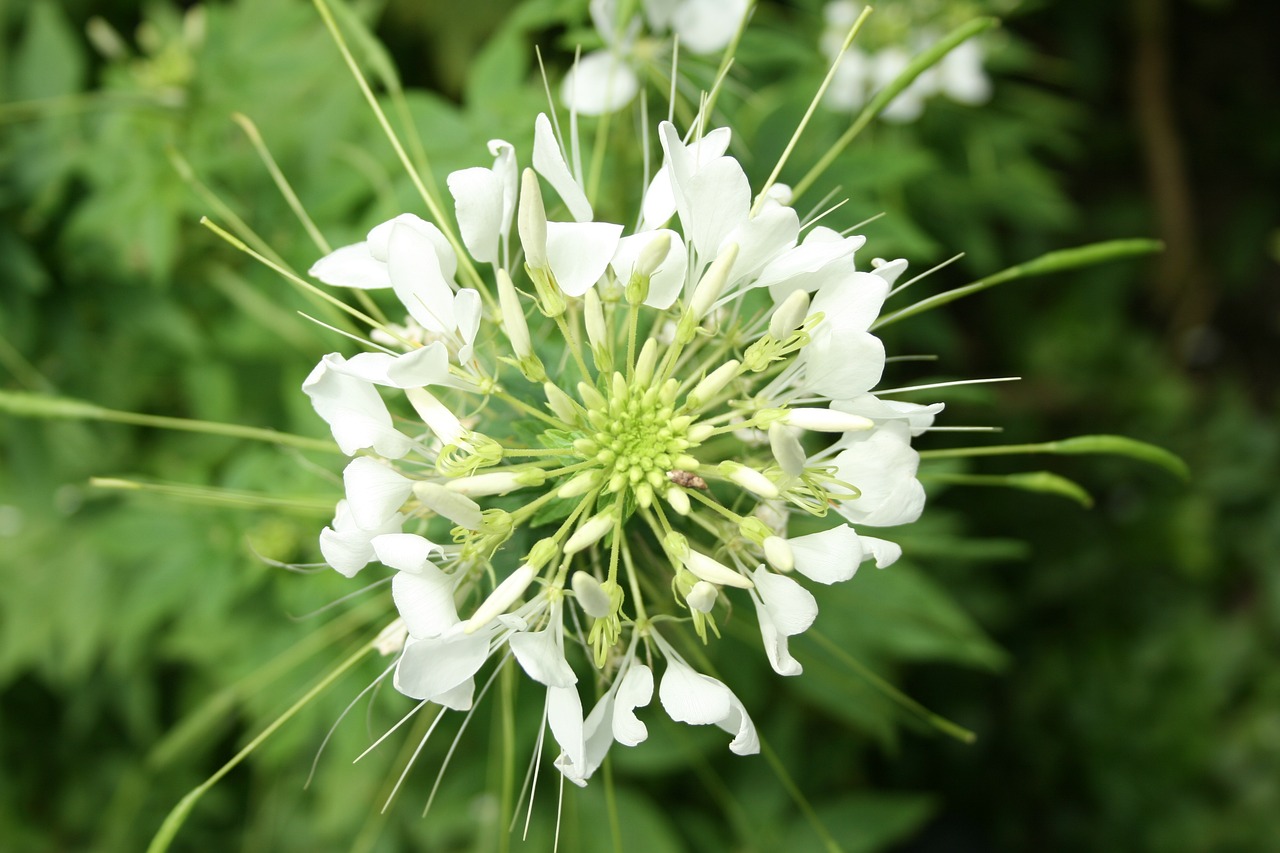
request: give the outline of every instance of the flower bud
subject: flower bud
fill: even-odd
[[[731,481],[743,488],[765,499],[770,499],[778,497],[780,493],[776,485],[767,477],[755,469],[730,461],[725,461],[718,466],[721,473]]]
[[[718,589],[709,582],[699,580],[686,596],[686,602],[691,609],[703,613],[711,612],[718,596]]]
[[[428,509],[460,526],[469,530],[478,530],[482,521],[481,507],[468,497],[435,482],[419,481],[414,484],[413,491],[418,500]]]
[[[689,571],[700,579],[711,583],[749,589],[754,586],[753,582],[748,578],[710,557],[697,551],[690,550],[683,561],[685,566]]]
[[[546,254],[546,230],[547,220],[537,175],[530,167],[523,171],[519,203],[518,220],[518,231],[525,254],[526,264],[533,269],[547,269],[549,266]]]
[[[457,478],[446,483],[444,488],[468,497],[481,497],[506,494],[511,491],[527,487],[540,485],[545,479],[543,472],[536,469],[527,469],[520,471],[498,471]]]
[[[688,311],[698,323],[703,319],[720,296],[728,282],[728,277],[737,258],[739,249],[737,243],[730,243],[721,252],[707,270],[695,288]]]
[[[769,326],[769,334],[776,340],[786,340],[803,322],[807,314],[810,304],[809,294],[803,290],[796,290],[779,304],[772,315]]]
[[[741,362],[735,359],[725,363],[702,379],[687,396],[687,402],[690,408],[697,409],[720,393],[728,383],[734,379],[740,372]]]
[[[518,568],[498,585],[490,595],[480,605],[471,618],[462,623],[463,634],[471,634],[508,610],[524,593],[536,575],[536,570],[527,564]]]
[[[611,512],[607,512],[596,515],[585,522],[570,536],[563,549],[566,555],[575,554],[596,543],[608,533],[615,525],[615,515]]]
[[[578,420],[578,410],[573,400],[561,388],[549,381],[543,384],[544,393],[549,407],[559,419],[570,425],[576,424]]]
[[[498,293],[504,328],[516,356],[522,360],[532,354],[532,347],[527,324],[514,284],[505,269],[499,267],[496,272]]]
[[[795,566],[794,555],[786,539],[775,535],[765,539],[763,545],[764,557],[777,570],[784,573],[793,571]]]
[[[640,387],[646,386],[651,382],[656,365],[657,353],[657,343],[653,338],[649,338],[642,347],[636,361],[634,376],[635,384]]]
[[[794,408],[788,410],[782,422],[806,430],[822,432],[843,432],[868,430],[874,427],[874,421],[859,415],[842,412],[827,408]]]
[[[676,486],[672,486],[665,492],[665,498],[674,511],[679,515],[683,516],[687,516],[691,508],[690,500],[684,490]]]
[[[670,232],[664,230],[657,233],[640,252],[635,263],[634,274],[647,278],[651,277],[666,258],[669,253],[671,245]]]
[[[417,414],[441,442],[446,445],[461,443],[468,432],[455,415],[435,397],[423,388],[405,388],[405,394]]]
[[[589,572],[579,571],[573,574],[571,583],[579,604],[583,611],[590,617],[599,619],[613,615],[613,603],[609,595],[602,589],[602,585]]]

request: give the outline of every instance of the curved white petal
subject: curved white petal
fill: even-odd
[[[841,525],[824,531],[792,538],[787,540],[794,557],[796,571],[819,583],[830,584],[846,581],[856,573],[858,566],[864,558],[862,540],[850,525]]]
[[[803,386],[835,400],[845,399],[861,395],[880,382],[885,362],[885,351],[883,343],[873,335],[843,326],[838,320],[828,315],[814,330],[810,344],[801,352],[800,359],[807,367]]]
[[[549,687],[568,688],[577,683],[577,678],[565,658],[559,622],[552,627],[534,632],[518,632],[511,635],[508,643],[517,660],[530,678]]]
[[[726,241],[736,243],[739,247],[739,253],[729,276],[731,281],[749,278],[777,255],[795,244],[799,230],[799,217],[791,207],[773,205],[763,209],[755,216],[741,223],[727,236]]]
[[[310,275],[329,285],[361,289],[379,289],[392,287],[387,265],[372,256],[368,242],[362,242],[339,248],[315,262],[309,270]]]
[[[671,26],[679,37],[681,46],[697,54],[709,53],[723,49],[730,43],[748,9],[749,0],[683,0],[676,5],[671,18]]]
[[[896,543],[874,537],[862,536],[860,538],[867,555],[874,557],[876,568],[885,568],[897,561],[902,555],[902,547]]]
[[[488,638],[484,635],[453,633],[445,637],[421,639],[411,638],[406,644],[404,652],[397,666],[393,681],[395,688],[409,698],[435,700],[472,678],[488,658]]]
[[[491,139],[488,144],[488,150],[495,159],[492,171],[497,175],[502,188],[503,205],[499,231],[504,241],[509,235],[517,202],[519,175],[514,146],[502,139]]]
[[[811,312],[822,312],[829,318],[839,318],[841,327],[850,330],[867,331],[878,316],[889,291],[889,283],[882,277],[872,273],[852,271],[817,291],[811,304]]]
[[[901,401],[881,400],[870,394],[863,394],[848,400],[833,401],[832,409],[868,418],[879,423],[894,420],[906,422],[912,436],[920,435],[932,425],[935,418],[945,407],[945,403],[918,404]]]
[[[908,426],[900,422],[887,422],[878,429],[864,433],[848,433],[840,440],[844,448],[833,460],[838,478],[858,488],[861,492],[860,497],[838,500],[836,509],[849,521],[872,526],[889,526],[916,521],[924,506],[924,491],[915,476],[920,456],[910,447]]]
[[[380,535],[399,532],[405,519],[402,514],[396,513],[382,525],[372,530],[364,530],[357,525],[351,511],[349,502],[344,499],[338,502],[332,526],[323,529],[318,540],[322,555],[328,564],[346,577],[352,577],[376,556],[370,540]]]
[[[502,180],[493,170],[480,167],[473,167],[453,172],[447,176],[447,186],[455,202],[455,209],[462,240],[470,253],[477,261],[492,263],[497,262],[504,209],[504,188]]]
[[[375,384],[403,389],[413,387],[453,384],[449,372],[447,347],[437,341],[425,347],[419,347],[399,355],[376,352],[360,353],[342,362],[331,362],[331,368],[338,372]]]
[[[561,86],[561,99],[571,109],[582,115],[600,115],[613,112],[628,104],[639,92],[639,82],[634,72],[626,61],[608,50],[598,50],[583,56],[566,75]]]
[[[433,697],[432,701],[444,707],[457,711],[467,711],[471,709],[474,700],[475,686],[474,678],[468,678],[453,688]]]
[[[785,636],[793,636],[806,630],[813,624],[818,612],[817,604],[813,595],[793,579],[770,571],[762,566],[756,569],[752,575],[757,592],[767,608],[777,629]]]
[[[440,484],[423,481],[414,484],[414,494],[426,508],[468,530],[479,530],[483,520],[482,511],[479,505],[472,499]]]
[[[571,174],[549,120],[544,113],[540,113],[535,122],[535,138],[532,159],[534,169],[550,183],[564,202],[574,220],[579,223],[588,222],[593,218],[592,208],[580,186]]]
[[[393,601],[411,636],[418,638],[440,637],[459,623],[454,597],[453,579],[428,563],[418,574],[400,571],[392,578],[392,589]]]
[[[751,193],[748,180],[740,164],[731,157],[721,157],[699,168],[677,191],[678,208],[682,225],[700,255],[706,259],[715,258],[731,232],[746,222],[751,202]],[[685,204],[679,204],[682,194]]]
[[[329,425],[335,440],[344,454],[353,455],[361,449],[372,448],[380,455],[389,458],[399,458],[405,455],[412,445],[409,439],[394,429],[389,412],[375,388],[368,382],[342,373],[340,368],[345,360],[337,352],[325,356],[302,384],[316,411]]]
[[[752,600],[756,607],[758,624],[761,632],[762,644],[770,664],[776,673],[783,676],[796,676],[803,673],[803,667],[789,652],[787,635],[780,631],[768,608],[758,596],[753,595]]]
[[[443,547],[419,535],[403,533],[381,534],[371,541],[379,562],[398,571],[419,574],[427,571],[427,567],[436,568],[431,560],[432,555],[443,554]]]
[[[739,755],[750,755],[758,753],[760,748],[758,736],[753,723],[741,701],[730,692],[730,712],[725,719],[716,724],[723,730],[735,736],[730,745],[730,750]]]
[[[681,660],[668,655],[668,665],[659,686],[659,696],[662,706],[673,720],[695,725],[717,724],[730,715],[733,696],[726,686],[714,678],[698,673]]]
[[[575,687],[547,687],[547,714],[549,726],[567,761],[576,767],[582,767],[585,763],[585,743],[583,711],[580,697]]]
[[[413,482],[393,469],[369,457],[359,457],[349,463],[343,473],[346,495],[352,515],[357,525],[366,530],[375,529],[390,519],[405,502],[412,491]]]
[[[464,363],[470,361],[476,336],[481,322],[482,304],[478,291],[465,287],[456,294],[453,309],[458,332],[463,342],[458,354],[459,362]]]
[[[391,230],[388,245],[388,265],[394,291],[410,315],[426,329],[438,332],[451,332],[456,326],[453,315],[453,290],[442,272],[442,257],[431,239],[415,228],[398,222]],[[450,259],[453,250],[448,249]]]
[[[452,281],[456,273],[457,264],[455,255],[449,240],[437,226],[412,213],[404,213],[374,227],[367,236],[371,254],[377,259],[385,262],[389,259],[391,235],[397,226],[406,227],[426,239],[434,250],[440,275],[445,281]]]
[[[602,277],[617,247],[623,226],[610,223],[582,222],[573,223],[547,222],[547,252],[549,265],[562,291],[569,296],[581,296]]]
[[[613,736],[619,743],[628,746],[634,746],[645,740],[648,734],[647,726],[633,713],[636,707],[647,706],[653,697],[654,681],[652,671],[645,664],[637,664],[628,669],[618,687],[612,709],[611,720]]]

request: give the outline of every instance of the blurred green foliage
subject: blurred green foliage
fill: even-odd
[[[1164,263],[1127,262],[990,293],[889,330],[890,351],[938,353],[937,367],[902,366],[901,377],[1023,374],[1029,381],[953,396],[953,423],[999,423],[1012,443],[1107,431],[1161,443],[1184,455],[1194,474],[1187,489],[1123,460],[1054,460],[1100,500],[1091,514],[1057,497],[940,486],[923,521],[902,533],[908,559],[823,593],[821,634],[795,643],[807,673],[784,684],[766,668],[749,618],[735,620],[712,655],[818,819],[796,804],[769,759],[727,756],[719,736],[647,715],[653,737],[639,750],[615,750],[616,797],[629,851],[820,849],[819,826],[845,850],[1001,849],[1264,850],[1279,835],[1280,683],[1268,654],[1280,640],[1280,454],[1275,389],[1277,174],[1274,52],[1237,6],[1137,0],[1131,4],[1043,2],[1015,12],[989,46],[996,97],[983,108],[934,101],[914,125],[875,125],[840,157],[825,182],[851,198],[828,222],[842,228],[886,211],[865,229],[873,255],[908,257],[919,271],[962,250],[966,258],[935,278],[952,286],[1056,247],[1127,235],[1165,236],[1171,247]],[[324,434],[297,388],[317,357],[344,344],[296,315],[317,309],[279,277],[246,261],[198,225],[201,214],[228,221],[198,186],[207,186],[297,270],[317,256],[232,114],[251,118],[327,239],[339,245],[416,202],[311,5],[300,0],[179,4],[38,0],[0,5],[0,257],[4,258],[0,344],[4,388],[59,393],[110,407]],[[171,806],[379,626],[386,593],[299,620],[350,590],[330,572],[296,577],[259,559],[311,562],[326,512],[245,511],[88,489],[87,477],[116,475],[331,500],[339,490],[333,458],[117,424],[0,420],[0,835],[7,850],[141,849]],[[324,731],[386,663],[368,660],[202,799],[173,849],[496,850],[508,836],[497,823],[504,703],[482,702],[426,820],[417,815],[459,722],[446,722],[386,815],[377,811],[429,719],[352,767],[349,762],[409,707],[385,691],[338,726],[309,789],[303,786]],[[367,71],[386,88],[403,68],[406,110],[436,177],[483,160],[485,140],[502,136],[526,153],[541,92],[532,50],[538,43],[555,80],[589,25],[581,0],[432,4],[356,2],[343,17]],[[756,185],[766,176],[822,76],[820,3],[760,4],[718,108]],[[566,790],[561,850],[604,850],[610,835],[605,786]],[[854,672],[848,656],[979,735],[976,746],[949,742]],[[540,697],[497,679],[492,693],[514,690],[517,771],[532,751]],[[795,180],[843,130],[849,118],[821,110],[793,158]],[[524,850],[551,850],[556,794],[546,767]],[[1131,96],[1126,75],[1163,62],[1158,72]],[[1015,463],[989,459],[955,471],[1014,472]],[[1181,168],[1150,167],[1172,143]]]

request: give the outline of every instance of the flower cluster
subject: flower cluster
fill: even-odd
[[[530,167],[520,172],[515,148],[499,139],[489,144],[494,163],[450,175],[460,239],[411,213],[399,216],[317,262],[310,272],[329,286],[392,290],[408,316],[403,324],[376,323],[367,353],[326,355],[302,386],[343,452],[354,457],[344,471],[345,496],[319,540],[326,562],[348,577],[375,561],[388,568],[398,620],[386,637],[397,655],[393,684],[406,696],[463,711],[475,701],[476,677],[489,659],[511,657],[546,690],[544,717],[561,751],[555,765],[568,779],[584,785],[615,741],[631,747],[648,735],[636,711],[657,696],[673,720],[729,731],[732,751],[746,755],[760,748],[750,715],[727,685],[688,663],[689,649],[717,634],[733,598],[753,603],[768,661],[783,676],[802,672],[787,643],[818,615],[816,599],[796,575],[821,585],[846,581],[866,559],[884,568],[900,556],[898,545],[854,530],[912,522],[925,502],[911,443],[941,408],[880,399],[872,393],[886,364],[883,343],[869,331],[905,260],[854,265],[865,240],[799,218],[781,184],[753,196],[741,164],[727,154],[730,130],[693,128],[685,138],[667,121],[657,129],[664,163],[645,189],[637,229],[599,220],[550,120],[538,116]],[[556,193],[567,219],[549,220],[543,181]],[[792,535],[796,518],[828,519],[820,532]],[[583,681],[594,683],[595,706],[584,711]]]
[[[900,26],[895,29],[908,30],[874,52],[856,46],[842,47],[845,35],[858,17],[859,5],[851,0],[833,0],[824,7],[825,28],[820,40],[821,51],[831,61],[839,60],[832,84],[823,102],[830,108],[842,112],[853,112],[862,107],[875,93],[898,77],[913,59],[906,45],[922,48],[932,42],[937,35],[926,30],[915,30]],[[941,94],[958,103],[972,105],[986,103],[991,97],[991,82],[983,67],[984,52],[979,40],[968,40],[946,54],[938,64],[926,70],[890,102],[880,114],[884,120],[897,123],[914,122],[923,112],[926,100],[936,94]]]
[[[749,0],[641,0],[630,5],[641,13],[624,17],[619,0],[591,0],[589,7],[592,23],[604,46],[581,57],[563,81],[560,94],[566,106],[583,115],[598,115],[615,111],[629,104],[641,89],[644,76],[651,74],[660,79],[669,72],[671,50],[676,42],[683,52],[698,55],[712,54],[727,47],[741,27],[749,9]]]

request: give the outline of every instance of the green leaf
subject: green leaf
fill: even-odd
[[[931,817],[936,808],[931,797],[915,794],[884,794],[858,793],[816,805],[815,812],[844,853],[867,853],[887,848],[910,837]],[[820,838],[806,820],[796,820],[787,835],[786,850],[806,851],[823,849]]]
[[[30,7],[24,35],[16,52],[12,76],[13,100],[30,100],[55,97],[79,91],[85,72],[85,62],[79,41],[58,4],[44,0]]]
[[[921,459],[988,456],[1044,453],[1070,455],[1104,454],[1125,456],[1159,466],[1185,481],[1190,478],[1190,472],[1185,462],[1175,454],[1156,445],[1123,436],[1109,435],[1092,435],[1034,444],[965,447],[920,451]]]
[[[874,330],[1006,282],[1034,276],[1070,270],[1129,257],[1163,251],[1162,241],[1139,238],[1109,241],[1063,250],[1053,251],[1033,260],[1011,267],[967,285],[929,297],[907,307],[880,317],[870,328]]]
[[[1048,471],[1037,471],[1002,475],[988,475],[951,473],[921,474],[921,480],[960,485],[987,486],[997,486],[1058,495],[1073,500],[1087,508],[1091,508],[1094,502],[1092,496],[1080,485],[1066,478]]]

